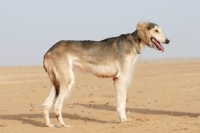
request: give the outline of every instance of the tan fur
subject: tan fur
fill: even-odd
[[[138,31],[138,36],[140,36],[140,39],[146,43],[147,45],[150,41],[149,34],[148,28],[147,28],[149,23],[147,22],[141,22],[139,23],[138,23],[136,28]]]
[[[72,87],[74,83],[74,78],[73,67],[78,67],[85,71],[92,73],[98,77],[107,78],[113,78],[113,79],[117,93],[117,109],[121,122],[127,121],[125,112],[126,100],[126,95],[127,89],[131,82],[135,63],[138,57],[138,54],[140,54],[145,46],[153,47],[156,48],[156,42],[169,43],[169,41],[162,33],[161,29],[156,24],[148,22],[141,22],[137,24],[136,30],[130,34],[123,34],[117,37],[108,38],[101,41],[61,41],[57,43],[48,50],[44,57],[44,68],[49,75],[52,86],[51,92],[45,101],[41,106],[42,109],[44,109],[44,117],[46,122],[46,126],[51,127],[55,125],[50,124],[49,114],[49,110],[53,104],[56,117],[62,126],[69,127],[69,125],[65,125],[64,120],[63,122],[61,111],[64,100],[68,96],[71,91]],[[161,47],[157,46],[157,50],[163,50]]]

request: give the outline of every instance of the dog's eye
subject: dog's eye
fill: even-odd
[[[157,33],[160,31],[157,30],[153,30]]]

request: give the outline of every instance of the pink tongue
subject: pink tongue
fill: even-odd
[[[159,42],[155,41],[155,43],[158,48],[159,49],[163,52],[164,52],[164,48]]]

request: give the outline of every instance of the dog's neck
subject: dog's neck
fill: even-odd
[[[141,52],[144,48],[145,44],[140,38],[138,35],[138,31],[136,30],[131,34],[133,41],[133,45],[135,48],[138,54],[142,53]]]

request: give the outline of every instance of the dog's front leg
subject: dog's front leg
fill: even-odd
[[[117,111],[119,115],[121,122],[129,121],[128,120],[126,116],[125,110],[126,106],[126,94],[128,85],[127,84],[125,80],[121,78],[113,78],[115,87],[117,92]]]

